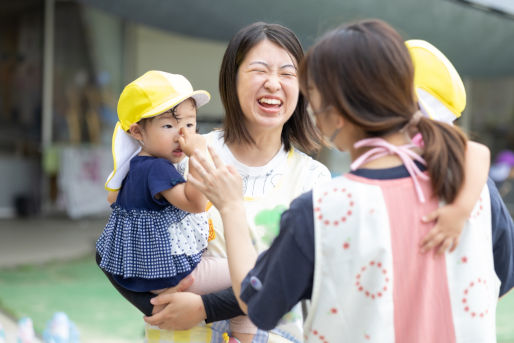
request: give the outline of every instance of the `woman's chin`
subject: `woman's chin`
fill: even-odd
[[[250,125],[272,130],[277,129],[282,129],[285,123],[290,117],[290,116],[285,117],[283,113],[262,113],[257,116],[254,121]]]

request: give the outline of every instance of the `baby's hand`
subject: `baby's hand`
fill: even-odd
[[[460,235],[469,216],[458,207],[450,204],[439,208],[422,218],[423,223],[428,223],[434,221],[436,222],[435,226],[432,228],[420,243],[422,254],[434,248],[437,248],[437,256],[446,252],[449,248],[449,252],[453,252],[459,243]]]
[[[195,133],[191,133],[181,127],[180,131],[179,144],[182,150],[187,156],[191,156],[196,148],[201,151],[206,151],[207,144],[205,138],[201,135]]]

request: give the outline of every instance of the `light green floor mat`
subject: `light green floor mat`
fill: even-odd
[[[66,262],[58,262],[37,266],[28,266],[9,269],[0,269],[0,308],[15,318],[26,316],[32,318],[36,332],[41,334],[47,322],[56,311],[63,311],[77,324],[83,342],[142,342],[144,333],[142,314],[119,295],[99,269],[92,255],[84,258]],[[497,335],[499,343],[514,343],[514,290],[500,300],[497,312]]]
[[[10,269],[0,269],[0,306],[3,310],[14,318],[18,319],[24,316],[30,317],[33,321],[36,332],[41,334],[54,312],[60,311],[65,312],[78,328],[83,342],[141,342],[144,335],[143,314],[136,309],[118,294],[95,263],[93,255],[81,259],[65,262],[58,262],[37,266],[27,266]]]

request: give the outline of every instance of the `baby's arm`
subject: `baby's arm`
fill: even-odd
[[[188,212],[195,213],[203,212],[206,210],[207,202],[207,198],[195,187],[189,182],[178,185],[161,193],[161,195],[165,197],[168,202],[181,209]],[[187,130],[181,130],[182,135],[179,139],[179,143],[183,152],[189,157],[193,155],[195,150],[206,151],[206,142],[203,136],[193,133],[188,133]],[[189,173],[194,176],[198,176],[197,171],[191,163],[191,158],[189,161]]]
[[[474,207],[487,180],[490,162],[490,150],[485,146],[478,143],[469,141],[467,145],[465,160],[465,177],[463,185],[453,203],[448,204],[423,217],[422,221],[427,222],[436,221],[436,224],[429,232],[421,242],[421,251],[425,252],[438,247],[437,253],[442,255],[448,248],[451,253],[458,245],[460,234]]]
[[[109,204],[110,205],[114,203],[116,201],[119,191],[108,191],[107,200]]]
[[[193,213],[197,213],[204,212],[206,208],[207,204],[207,199],[201,193],[197,195],[197,190],[192,188],[194,187],[189,182],[185,182],[177,185],[160,193],[169,203],[187,212]]]

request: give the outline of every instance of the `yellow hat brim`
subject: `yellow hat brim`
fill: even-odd
[[[442,52],[426,41],[420,40],[409,40],[405,43],[411,55],[414,65],[415,75],[414,79],[415,87],[424,90],[437,99],[457,117],[459,118],[466,105],[466,95],[464,85],[460,76],[452,64]]]
[[[153,117],[160,114],[173,108],[182,102],[189,98],[193,98],[195,100],[197,108],[201,107],[209,102],[211,97],[207,91],[201,90],[197,90],[178,98],[176,97],[168,100],[146,112],[141,115],[141,119]],[[122,123],[123,130],[128,130],[130,127],[124,127]]]

